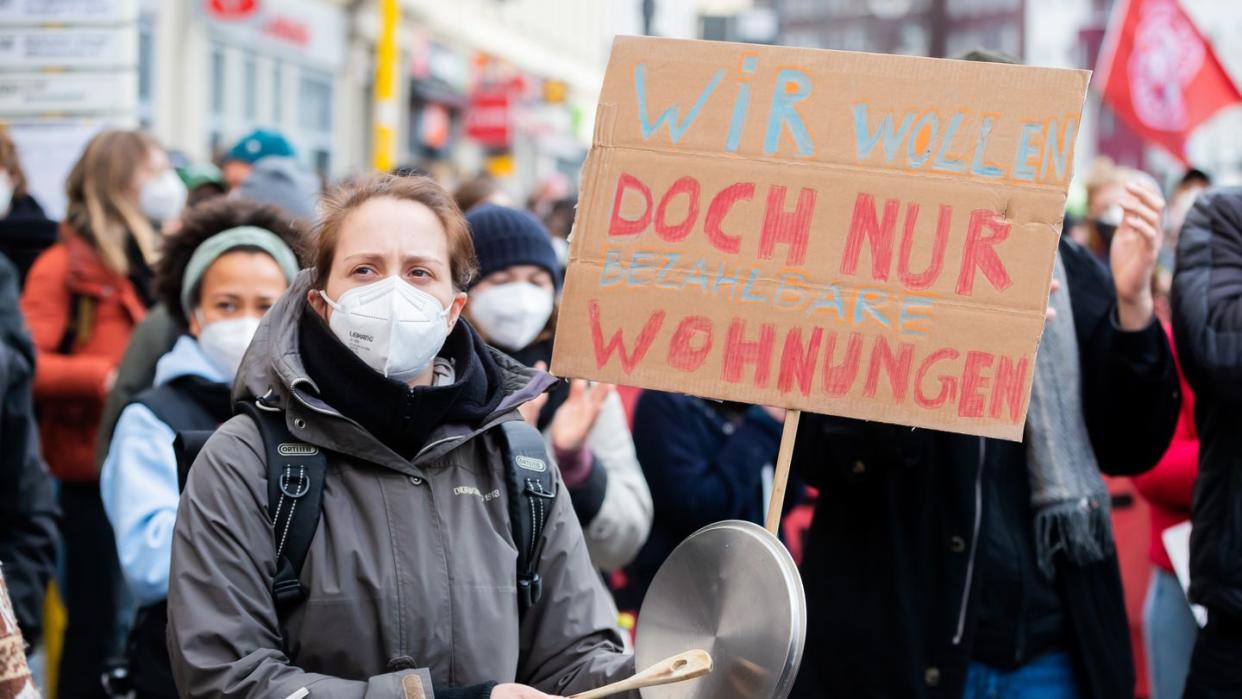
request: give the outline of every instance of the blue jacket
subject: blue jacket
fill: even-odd
[[[145,405],[131,402],[120,414],[101,474],[101,493],[105,510],[112,525],[122,568],[129,585],[139,604],[145,606],[165,599],[167,595],[173,527],[179,500],[176,456],[173,447],[176,432]],[[163,386],[181,377],[192,376],[222,384],[228,380],[203,352],[195,339],[183,335],[156,365],[155,386]]]
[[[765,470],[769,475],[778,455],[782,426],[758,405],[740,409],[733,420],[702,398],[647,390],[641,395],[635,409],[632,433],[638,457],[651,492],[654,505],[654,520],[651,535],[633,563],[627,568],[628,588],[619,595],[622,607],[636,608],[660,565],[682,540],[704,526],[721,520],[740,519],[763,525],[765,505]],[[790,487],[791,496],[799,489]]]

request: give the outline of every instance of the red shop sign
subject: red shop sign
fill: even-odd
[[[466,120],[466,135],[485,146],[492,148],[507,148],[510,144],[512,135],[511,124],[511,100],[507,91],[479,91],[472,96]]]
[[[208,0],[206,4],[208,12],[217,19],[228,20],[238,20],[247,18],[255,13],[259,4],[258,0]]]

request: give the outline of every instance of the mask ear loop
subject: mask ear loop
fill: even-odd
[[[339,304],[331,299],[326,293],[326,290],[316,290],[319,295],[324,302],[328,304],[330,308],[334,310],[339,312],[340,308]]]

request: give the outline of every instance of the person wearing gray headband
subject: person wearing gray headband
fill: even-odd
[[[172,528],[179,499],[175,434],[184,431],[213,430],[232,415],[231,387],[242,357],[265,312],[281,297],[298,272],[302,229],[287,223],[287,217],[272,208],[250,202],[208,202],[190,210],[182,229],[167,239],[156,285],[164,308],[185,331],[156,364],[154,387],[138,394],[121,412],[101,470],[101,491],[127,582],[141,608],[131,640],[130,676],[141,697],[176,697],[164,642]]]

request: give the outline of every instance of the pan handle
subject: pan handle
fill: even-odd
[[[710,673],[713,667],[713,662],[710,654],[703,650],[692,650],[665,659],[631,677],[600,688],[573,695],[568,699],[598,699],[645,687],[675,683],[697,678]]]

